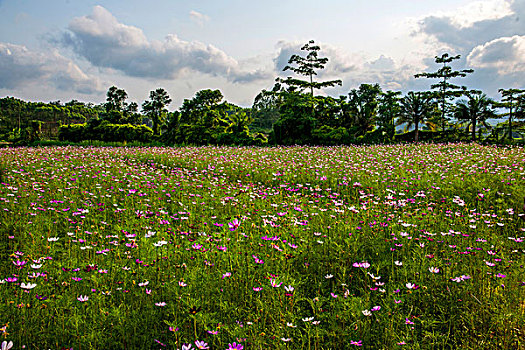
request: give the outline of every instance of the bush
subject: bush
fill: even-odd
[[[121,124],[112,124],[107,121],[103,121],[96,119],[88,123],[82,124],[63,125],[59,129],[59,140],[66,141],[79,142],[85,140],[96,140],[110,142],[130,142],[135,141],[147,143],[153,141],[153,130],[147,126],[143,125]]]

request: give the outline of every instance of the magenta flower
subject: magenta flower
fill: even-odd
[[[240,226],[240,222],[237,219],[233,219],[235,220],[231,220],[233,221],[228,223],[229,229],[229,230],[233,232],[234,231]]]
[[[229,346],[227,350],[242,350],[244,349],[243,345],[239,344],[238,344],[234,342],[233,344],[228,344]]]
[[[155,342],[164,347],[166,347],[166,345],[159,341],[160,340],[154,339]]]
[[[18,267],[21,268],[28,262],[24,261],[16,260],[18,261],[13,261],[13,264]]]
[[[353,267],[359,267],[357,268],[361,267],[366,269],[370,267],[371,266],[370,263],[366,262],[362,262],[362,263],[355,262],[353,265]]]
[[[356,341],[352,341],[351,339],[350,344],[351,345],[360,346],[358,347],[362,346],[362,340]]]
[[[12,348],[13,347],[13,343],[12,341],[6,342],[8,341],[3,341],[1,345],[1,349],[4,350],[8,350]]]
[[[197,340],[196,342],[195,340],[195,344],[198,349],[209,349],[209,347],[207,343],[206,342]]]

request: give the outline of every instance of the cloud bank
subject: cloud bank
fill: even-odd
[[[215,76],[223,77],[231,82],[246,83],[267,78],[268,73],[262,70],[248,71],[243,70],[238,61],[214,46],[195,41],[184,41],[173,34],[167,35],[164,41],[148,40],[141,29],[121,23],[107,10],[100,6],[95,6],[91,15],[73,19],[69,24],[68,31],[63,34],[61,40],[63,45],[72,49],[75,53],[88,61],[93,65],[100,68],[112,68],[132,77],[159,79],[173,79],[188,75],[194,72]],[[193,17],[203,19],[203,15],[193,11]]]
[[[463,67],[473,68],[475,72],[470,80],[477,86],[487,87],[493,94],[498,88],[523,87],[525,83],[521,78],[525,72],[525,0],[491,0],[475,2],[453,13],[429,16],[423,18],[419,21],[417,30],[414,35],[433,39],[455,54],[459,53],[466,59],[462,60]]]
[[[22,88],[26,85],[54,86],[59,89],[65,89],[74,91],[83,94],[92,94],[102,92],[101,83],[97,78],[86,75],[75,63],[56,52],[38,52],[29,50],[24,46],[7,43],[0,43],[0,89],[15,89]]]

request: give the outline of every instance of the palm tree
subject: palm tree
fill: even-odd
[[[421,92],[416,92],[410,91],[400,102],[400,113],[396,124],[399,125],[407,123],[407,128],[414,126],[415,130],[414,141],[419,141],[419,124],[422,123],[428,124],[429,123],[428,119],[434,110],[434,102],[432,97],[429,93]]]
[[[244,132],[249,132],[249,126],[253,121],[250,115],[243,111],[239,111],[232,114],[227,117],[227,121],[230,124],[226,127],[225,132],[231,132],[235,134],[240,134]]]
[[[492,108],[494,102],[485,95],[479,92],[472,92],[467,95],[469,100],[461,100],[456,103],[456,108],[454,114],[455,118],[461,121],[467,121],[468,125],[471,129],[471,137],[472,141],[476,141],[476,128],[477,124],[483,124],[486,128],[491,128],[486,124],[486,120],[492,118],[497,118],[496,114]]]

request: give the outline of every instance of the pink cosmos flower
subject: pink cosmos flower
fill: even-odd
[[[195,340],[195,344],[198,349],[209,349],[209,347],[207,343],[206,342],[197,340],[196,342]]]
[[[12,341],[6,342],[8,341],[3,341],[1,345],[1,350],[8,350],[12,348],[13,347],[13,343]]]

